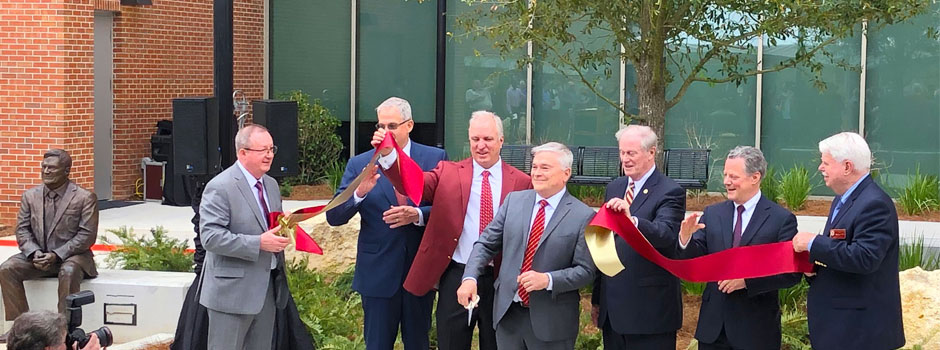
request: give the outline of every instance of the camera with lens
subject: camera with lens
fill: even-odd
[[[87,333],[83,329],[78,328],[82,322],[82,306],[95,302],[94,292],[87,290],[66,296],[66,306],[68,322],[68,327],[66,337],[66,345],[69,350],[78,350],[86,346],[90,339],[90,334],[96,334],[99,340],[101,347],[111,346],[113,342],[112,334],[109,328],[104,326]],[[78,345],[76,349],[71,348],[76,341]]]

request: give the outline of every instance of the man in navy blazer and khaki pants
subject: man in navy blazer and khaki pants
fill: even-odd
[[[626,269],[612,277],[597,273],[592,296],[592,316],[596,325],[602,329],[605,349],[675,349],[676,333],[682,323],[682,300],[679,280],[669,272],[642,257],[621,238],[615,235],[616,250]],[[608,208],[623,212],[629,212],[638,228],[654,247],[666,256],[674,256],[679,226],[685,212],[685,190],[655,168],[657,136],[648,126],[630,125],[616,133],[622,166],[626,176],[614,180],[607,187],[606,199]]]
[[[810,287],[807,298],[809,335],[813,349],[896,349],[906,344],[903,329],[898,270],[899,236],[897,212],[891,198],[874,182],[869,173],[872,157],[866,141],[856,133],[844,132],[830,137],[820,142],[821,162],[819,169],[827,186],[836,193],[825,229],[821,235],[809,232],[800,232],[792,240],[796,252],[809,251],[810,259],[818,265],[815,274],[809,274]]]
[[[428,349],[432,307],[435,293],[418,296],[403,289],[402,285],[415,257],[424,232],[424,225],[430,216],[430,207],[427,203],[417,204],[396,193],[388,179],[374,173],[360,184],[351,199],[326,213],[328,223],[333,226],[343,225],[358,212],[362,218],[358,240],[356,262],[352,288],[361,295],[364,314],[364,334],[367,349],[391,350],[400,327],[405,350]],[[404,99],[391,97],[377,107],[378,120],[377,129],[384,129],[393,134],[402,151],[410,156],[423,171],[429,171],[437,166],[438,162],[447,158],[443,150],[410,141],[409,134],[414,125],[410,104]],[[349,160],[337,195],[345,190],[373,157],[375,149],[362,153]],[[392,151],[385,150],[387,156]]]
[[[724,182],[729,200],[709,206],[705,210],[699,223],[698,214],[693,214],[683,221],[679,237],[679,256],[685,258],[691,258],[737,247],[790,241],[797,231],[797,221],[793,214],[760,193],[760,184],[766,172],[767,164],[761,151],[751,146],[740,146],[730,151],[724,166]],[[799,282],[801,275],[797,273],[756,278],[725,280],[708,283],[703,294],[695,337],[699,342],[699,350],[746,349],[781,349],[781,328],[778,289],[789,287]]]

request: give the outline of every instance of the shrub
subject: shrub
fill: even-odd
[[[797,308],[801,308],[805,307],[807,294],[809,287],[809,285],[805,279],[801,279],[801,281],[797,284],[788,288],[778,290],[779,301],[782,308],[788,307]]]
[[[341,183],[345,170],[346,166],[346,162],[340,161],[335,161],[330,163],[326,170],[325,174],[321,180],[324,183],[335,193],[339,187]]]
[[[326,276],[316,271],[307,268],[308,263],[307,259],[294,259],[287,264],[289,286],[296,303],[300,316],[317,345],[321,349],[361,349],[365,347],[362,328],[363,313],[361,307],[361,297],[351,289],[353,272],[352,268],[339,275]]]
[[[761,192],[765,197],[774,202],[778,202],[781,196],[780,189],[780,182],[777,177],[776,170],[773,166],[769,166],[766,172],[764,177],[761,182],[760,188]]]
[[[910,215],[917,215],[926,212],[936,210],[940,207],[940,183],[937,176],[921,174],[918,166],[913,175],[909,175],[908,185],[903,189],[898,197],[897,202],[902,211]]]
[[[812,187],[810,183],[809,175],[807,169],[801,165],[796,165],[788,171],[782,174],[780,181],[780,194],[784,203],[790,210],[795,211],[802,209]]]
[[[293,186],[290,181],[282,181],[282,182],[279,186],[280,193],[281,197],[290,197],[292,193],[293,187]]]
[[[703,282],[702,283],[696,282],[690,282],[683,280],[681,280],[682,289],[685,294],[701,296],[703,294],[707,284]]]
[[[781,331],[782,349],[787,350],[808,350],[812,349],[809,341],[807,317],[804,305],[800,306],[781,306]]]
[[[601,206],[604,202],[606,188],[602,186],[592,185],[568,184],[567,189],[571,194],[571,195],[590,206]]]
[[[298,164],[299,175],[295,177],[294,184],[313,184],[325,174],[327,168],[338,159],[343,147],[340,137],[336,133],[336,128],[340,125],[340,121],[333,115],[331,111],[322,105],[319,99],[315,99],[310,104],[308,95],[298,90],[294,90],[287,93],[279,94],[278,99],[296,101],[298,105],[298,151],[299,155]]]
[[[923,270],[930,271],[940,269],[940,253],[931,253],[925,250],[924,237],[921,235],[916,238],[908,242],[902,242],[899,249],[899,270],[903,271],[915,267],[920,266]]]
[[[193,253],[186,251],[188,247],[186,241],[167,236],[162,226],[151,229],[152,238],[143,237],[139,238],[133,235],[131,228],[124,226],[117,229],[108,229],[107,232],[114,234],[120,241],[120,245],[107,256],[105,261],[111,269],[119,267],[126,270],[138,270],[161,271],[191,272],[193,268]],[[113,244],[105,236],[100,239],[107,244]]]

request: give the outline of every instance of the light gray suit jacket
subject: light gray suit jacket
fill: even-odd
[[[539,272],[548,272],[552,275],[553,287],[551,291],[544,290],[531,292],[529,298],[531,326],[536,337],[547,342],[576,338],[579,331],[579,321],[580,299],[578,289],[593,281],[595,266],[587,248],[583,233],[586,226],[595,214],[594,210],[566,192],[559,203],[545,229],[533,259],[532,270]],[[485,267],[500,251],[503,255],[498,278],[495,282],[494,327],[496,329],[509,308],[518,289],[517,278],[520,273],[530,230],[536,195],[534,189],[508,193],[497,214],[475,243],[464,273],[464,278],[479,278]]]
[[[207,252],[203,266],[200,303],[209,309],[234,314],[256,314],[261,311],[271,276],[271,265],[272,253],[260,250],[260,235],[268,229],[256,199],[257,191],[250,187],[244,175],[237,165],[233,165],[209,181],[204,190],[200,207],[200,234],[203,246]],[[261,178],[268,198],[269,211],[282,211],[279,188],[275,180],[266,175]],[[278,253],[278,265],[283,266],[283,253]]]

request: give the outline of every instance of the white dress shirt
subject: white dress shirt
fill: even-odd
[[[493,207],[493,218],[499,211],[502,180],[502,164],[501,159],[488,169],[485,169],[475,161],[472,161],[473,167],[472,180],[466,214],[463,221],[463,228],[460,236],[458,240],[458,244],[452,256],[453,260],[462,264],[466,264],[470,256],[474,243],[478,240],[481,233],[479,229],[480,223],[480,210],[482,191],[483,170],[488,170],[490,173],[488,180],[490,185]]]

